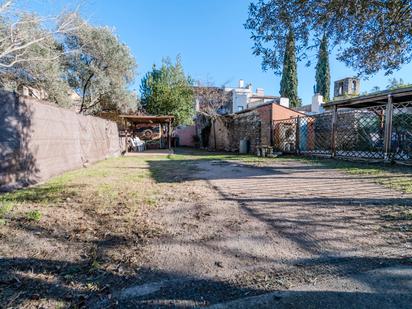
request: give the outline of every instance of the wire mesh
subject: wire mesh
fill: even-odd
[[[396,160],[412,160],[412,102],[394,105],[393,111],[392,122],[391,147],[392,154],[392,158]]]
[[[299,133],[298,138],[299,138],[298,149],[301,154],[328,155],[331,155],[332,147],[331,149],[332,141],[331,142],[332,134],[332,113],[322,113],[317,115],[301,117],[298,118],[299,129]]]
[[[297,119],[295,118],[290,119],[279,121],[275,121],[273,125],[274,131],[274,150],[289,153],[296,153],[296,137]]]
[[[337,111],[336,116],[335,129],[333,125],[333,111],[314,115],[298,117],[274,122],[274,148],[278,151],[306,155],[320,155],[379,160],[385,159],[385,128],[392,128],[388,133],[390,140],[388,157],[393,160],[412,161],[412,102],[398,104],[394,104],[389,120],[385,105],[357,109]],[[386,121],[390,121],[391,125],[387,126]]]
[[[336,135],[336,156],[345,157],[351,157],[377,159],[384,159],[384,141],[385,119],[385,109],[381,106],[370,108],[346,111],[341,111],[337,113]]]

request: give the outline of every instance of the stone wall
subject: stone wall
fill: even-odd
[[[12,93],[0,91],[0,188],[5,189],[27,185],[42,181],[68,170],[74,169],[113,156],[120,155],[121,148],[117,126],[114,122],[91,116],[82,116],[73,111],[57,107],[28,97],[18,96]]]
[[[274,121],[287,119],[293,117],[302,116],[303,114],[288,108],[273,103],[259,106],[255,108],[231,115],[220,117],[214,121],[211,130],[209,141],[209,148],[215,150],[222,151],[239,152],[240,140],[247,140],[250,144],[250,153],[255,153],[257,145],[273,145],[273,129],[272,122]]]
[[[238,114],[226,117],[220,117],[213,122],[209,140],[209,148],[219,151],[223,151],[238,152],[240,141],[243,139],[249,141],[251,147],[251,152],[255,152],[256,145],[260,143],[261,135],[261,121],[259,113],[255,111]],[[215,137],[215,132],[216,134],[216,140]]]

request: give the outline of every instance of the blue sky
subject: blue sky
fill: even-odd
[[[236,85],[238,80],[242,79],[256,87],[264,88],[266,94],[279,95],[280,76],[275,76],[272,71],[263,72],[260,65],[261,59],[253,55],[251,50],[252,42],[249,37],[250,33],[244,29],[243,25],[247,17],[249,0],[89,0],[80,0],[82,15],[93,24],[113,26],[121,40],[129,46],[138,63],[138,75],[134,89],[139,89],[140,78],[151,68],[153,63],[160,63],[163,57],[169,57],[174,58],[177,54],[181,55],[185,71],[195,79],[204,80],[220,85],[226,83],[230,85]],[[312,67],[307,68],[303,62],[298,64],[299,94],[305,104],[310,102],[313,91],[316,57],[312,55]],[[71,6],[79,1],[49,0],[31,0],[30,4],[39,10],[51,12],[65,6]],[[356,74],[343,64],[335,60],[332,53],[331,58],[331,81]],[[383,88],[388,84],[389,77],[381,73],[361,82],[362,91],[369,91],[374,85]],[[411,82],[412,64],[408,64],[393,75],[398,78],[403,78],[405,82]]]

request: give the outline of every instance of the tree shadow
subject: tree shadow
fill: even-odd
[[[0,258],[1,271],[0,276],[0,305],[17,307],[36,304],[36,300],[47,300],[62,301],[74,308],[132,308],[201,307],[241,299],[241,302],[235,303],[229,308],[250,308],[247,306],[260,304],[264,308],[273,306],[307,308],[308,303],[318,307],[327,304],[336,308],[358,307],[373,307],[377,305],[403,308],[412,300],[409,283],[412,275],[404,261],[387,258],[376,258],[371,261],[367,258],[337,259],[333,261],[311,260],[299,265],[299,269],[304,267],[306,272],[312,272],[312,276],[321,276],[321,271],[314,270],[316,266],[329,266],[328,273],[336,279],[351,278],[368,287],[372,292],[337,291],[331,290],[313,290],[309,288],[301,290],[265,289],[238,284],[215,278],[202,278],[182,273],[169,272],[141,267],[136,275],[130,276],[99,269],[91,269],[89,262],[70,262],[58,260],[47,260],[32,258]],[[359,275],[359,271],[369,271],[373,266],[385,270],[373,276]],[[249,303],[249,297],[266,294],[262,299],[263,303]],[[386,271],[387,267],[405,265],[394,271]],[[84,288],[93,285],[91,289]]]
[[[80,187],[77,185],[57,184],[53,184],[49,183],[49,184],[42,186],[36,186],[22,190],[18,190],[12,193],[6,193],[1,196],[0,200],[4,202],[13,202],[22,203],[26,202],[35,203],[42,203],[46,202],[52,203],[66,200],[68,198],[72,198],[76,196],[76,190]]]
[[[31,135],[31,120],[33,112],[32,108],[22,100],[14,93],[4,91],[0,91],[0,103],[1,107],[0,114],[0,190],[4,191],[8,191],[15,188],[27,186],[36,183],[38,179],[37,174],[39,171],[36,165],[36,160],[30,147]]]

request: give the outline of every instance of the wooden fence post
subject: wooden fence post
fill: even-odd
[[[336,157],[336,142],[337,124],[337,112],[338,110],[336,105],[335,105],[333,110],[332,119],[331,145],[331,157],[334,158]]]
[[[393,111],[392,96],[393,95],[389,94],[385,112],[385,121],[384,142],[384,161],[387,162],[390,160],[391,147],[392,137],[392,131]]]
[[[172,129],[171,121],[169,118],[167,130],[168,136],[168,149],[171,150],[172,146],[172,131],[171,133]]]

